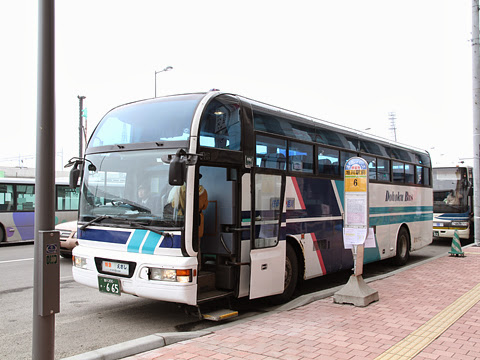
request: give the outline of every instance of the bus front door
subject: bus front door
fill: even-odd
[[[251,203],[254,209],[251,209],[251,220],[250,281],[250,288],[249,295],[250,299],[279,294],[283,292],[284,288],[286,243],[285,237],[281,235],[281,221],[284,198],[285,179],[280,175],[262,174],[256,173],[251,176],[251,195],[255,197]]]

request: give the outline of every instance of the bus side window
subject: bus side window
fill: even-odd
[[[13,186],[11,185],[1,185],[0,188],[0,211],[12,211],[13,201]]]
[[[371,180],[375,180],[377,179],[376,164],[376,158],[371,156],[364,155],[360,155],[360,157],[364,158],[367,161],[369,170],[369,179]]]
[[[339,175],[339,151],[332,149],[318,146],[318,170],[319,174],[335,175]]]
[[[398,183],[404,183],[405,181],[405,173],[404,164],[399,162],[396,162],[394,161],[392,166],[393,170],[393,182]]]
[[[256,135],[256,152],[257,166],[265,168],[285,170],[286,166],[286,160],[285,156],[286,152],[286,140],[279,139],[260,135]]]
[[[429,182],[429,169],[426,167],[416,165],[416,184],[425,185],[427,186],[430,185]]]
[[[219,96],[209,104],[202,116],[200,127],[200,146],[211,147],[233,150],[241,150],[241,133],[240,110],[240,105],[236,98],[228,96]]]
[[[78,189],[71,189],[69,186],[59,185],[57,187],[57,211],[70,210],[78,210],[79,204],[79,194]]]
[[[34,185],[17,185],[17,211],[32,211],[34,210],[35,198],[35,192]]]
[[[352,157],[356,157],[357,155],[356,153],[350,152],[341,151],[341,163],[340,161],[341,167],[341,173],[342,177],[344,175],[344,171],[345,165],[348,159],[349,159]]]
[[[385,181],[389,182],[390,180],[390,160],[385,159],[377,158],[377,179],[381,181]]]
[[[413,165],[405,164],[405,182],[410,184],[414,184],[415,182],[414,171],[414,167]]]
[[[289,158],[289,171],[298,171],[310,173],[313,173],[313,155],[314,149],[312,145],[309,145],[291,141],[289,144],[289,150],[288,154]]]

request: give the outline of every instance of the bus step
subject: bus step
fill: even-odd
[[[197,303],[200,304],[227,297],[234,295],[232,291],[213,290],[211,291],[199,293],[197,299]]]
[[[213,321],[220,321],[238,316],[238,311],[233,310],[229,309],[221,309],[208,313],[206,313],[202,314],[203,319]]]

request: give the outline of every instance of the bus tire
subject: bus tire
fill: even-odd
[[[401,266],[406,264],[409,258],[410,246],[410,238],[409,233],[406,228],[402,226],[399,231],[397,238],[397,242],[396,253],[394,259],[394,264]]]
[[[2,225],[0,225],[0,243],[2,243],[6,241],[6,238],[5,231]]]
[[[270,302],[274,304],[283,304],[291,299],[296,288],[298,280],[298,261],[296,253],[292,246],[287,241],[286,247],[285,270],[285,278],[284,293],[270,297]]]

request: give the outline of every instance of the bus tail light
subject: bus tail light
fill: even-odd
[[[150,268],[149,275],[149,280],[166,281],[174,282],[187,283],[192,282],[192,269],[172,269],[154,268]]]

